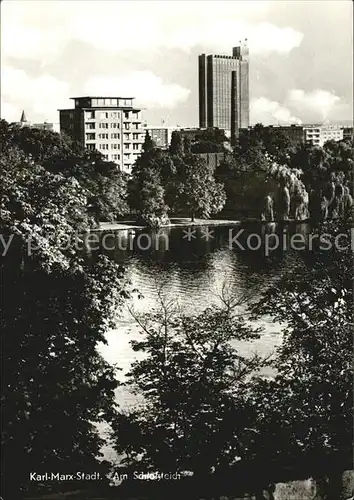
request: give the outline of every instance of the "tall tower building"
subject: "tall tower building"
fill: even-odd
[[[238,134],[239,128],[247,128],[249,125],[249,50],[247,44],[247,39],[240,46],[232,48],[232,56],[220,55],[207,55],[203,54],[199,56],[199,124],[200,128],[218,127],[227,131],[232,134]]]

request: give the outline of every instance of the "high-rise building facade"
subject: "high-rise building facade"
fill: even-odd
[[[75,108],[60,110],[60,130],[81,143],[87,148],[101,152],[106,159],[117,164],[121,171],[130,173],[133,165],[141,153],[145,137],[145,132],[142,125],[140,109],[133,106],[133,98],[111,97],[77,97],[72,98],[75,102]]]
[[[207,55],[203,54],[199,56],[199,124],[200,128],[218,128],[223,129],[227,132],[237,135],[239,129],[249,127],[249,50],[246,41],[239,46],[232,49],[232,56],[220,55]]]

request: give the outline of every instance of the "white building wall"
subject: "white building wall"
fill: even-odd
[[[102,108],[95,108],[90,110],[84,109],[85,146],[91,149],[97,149],[108,161],[112,161],[117,164],[122,171],[130,173],[133,165],[141,153],[144,140],[144,132],[141,121],[141,111],[121,108],[112,109]]]

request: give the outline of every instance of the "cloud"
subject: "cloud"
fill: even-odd
[[[289,92],[286,101],[287,104],[305,116],[317,120],[325,121],[329,118],[331,113],[341,101],[340,97],[329,91],[318,89],[308,92],[301,89],[294,89]]]
[[[160,77],[149,71],[134,71],[121,76],[105,76],[93,77],[87,80],[84,86],[84,93],[87,95],[118,95],[135,97],[139,104],[150,108],[165,108],[170,109],[187,100],[190,90],[176,84],[170,83],[165,83]]]
[[[251,99],[250,108],[250,117],[251,123],[263,123],[264,125],[291,124],[300,124],[302,123],[301,119],[296,116],[294,116],[288,108],[283,106],[278,102],[270,100],[264,97]]]
[[[22,111],[19,107],[4,100],[2,95],[1,100],[1,118],[6,120],[11,123],[12,122],[16,122],[20,120],[21,113]]]
[[[259,53],[276,52],[283,54],[290,52],[294,48],[300,46],[303,38],[303,34],[289,27],[281,28],[269,23],[262,23],[254,25],[244,21],[238,21],[230,19],[217,21],[219,20],[214,20],[204,24],[197,24],[186,29],[180,29],[173,32],[166,38],[165,43],[171,47],[177,47],[187,50],[195,46],[200,45],[209,50],[218,51],[218,50],[231,52],[231,47],[236,46],[240,40],[247,38],[251,53]]]
[[[261,23],[254,28],[251,32],[250,39],[250,50],[256,53],[275,51],[281,54],[285,54],[289,52],[293,49],[300,46],[303,39],[304,35],[290,27],[281,28],[269,23]]]
[[[82,1],[58,2],[54,0],[50,2],[26,1],[17,0],[16,2],[5,2],[2,8],[3,18],[2,51],[4,56],[23,57],[44,61],[58,55],[71,40],[78,40],[111,53],[133,50],[138,52],[157,51],[162,48],[177,48],[188,51],[195,47],[200,46],[207,50],[218,50],[230,52],[231,48],[237,44],[239,39],[248,38],[251,50],[256,53],[270,52],[287,53],[301,44],[304,35],[290,27],[279,27],[269,23],[259,23],[256,18],[268,8],[269,1],[236,2],[190,1],[149,2],[143,1],[86,1],[84,9]]]
[[[31,78],[25,71],[8,66],[2,67],[1,77],[2,97],[6,104],[7,108],[1,112],[6,119],[13,120],[14,109],[25,109],[27,116],[30,121],[39,120],[50,120],[57,121],[57,108],[68,104],[69,86],[66,82],[57,79],[50,75],[43,75],[39,77]]]

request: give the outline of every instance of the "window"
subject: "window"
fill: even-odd
[[[130,148],[130,144],[128,143],[124,143],[124,147],[125,149],[129,149]]]
[[[95,129],[95,123],[86,123],[86,129],[91,130]]]
[[[109,106],[110,104],[110,99],[104,99],[104,104],[105,106]]]
[[[89,143],[91,144],[87,144],[87,146],[86,146],[88,150],[94,150],[96,149],[96,145],[93,143]]]
[[[112,119],[118,119],[119,117],[119,112],[111,112],[110,115]]]
[[[133,140],[138,140],[139,138],[139,134],[135,133],[133,133]]]
[[[103,106],[104,104],[104,99],[98,99],[97,102],[98,106]]]
[[[86,119],[94,119],[95,117],[95,113],[94,111],[90,111],[86,113]]]
[[[120,124],[118,123],[111,123],[110,126],[112,128],[120,128]]]
[[[139,129],[139,123],[135,123],[135,128],[136,130]]]
[[[112,139],[118,139],[120,138],[120,134],[118,133],[112,133],[111,136]]]
[[[69,114],[69,119],[72,120],[73,120],[74,116],[74,114],[72,113]]]
[[[113,154],[112,157],[113,160],[120,160],[120,155],[118,154]]]
[[[100,119],[107,119],[108,117],[108,113],[106,112],[101,112],[100,115]]]
[[[106,133],[100,133],[102,134],[98,134],[99,139],[108,139],[108,134]]]
[[[139,150],[140,145],[135,143],[133,145],[133,150]]]
[[[117,106],[117,100],[116,98],[112,98],[110,101],[110,104],[113,106]]]
[[[95,140],[95,134],[93,133],[86,133],[86,140]]]
[[[124,112],[124,117],[125,119],[129,119],[129,112]]]
[[[103,129],[107,129],[108,127],[108,123],[99,123],[99,128]]]
[[[106,144],[102,143],[104,144],[99,144],[98,146],[100,150],[108,150],[108,144]]]
[[[117,149],[115,150],[119,149],[118,150],[120,149],[120,144],[114,143],[112,144],[111,145],[111,149]]]
[[[91,102],[92,107],[93,106],[97,106],[97,99],[92,99]]]
[[[124,126],[125,130],[130,130],[130,124],[129,123],[125,123]]]
[[[130,140],[130,133],[124,133],[124,139],[126,140]]]

